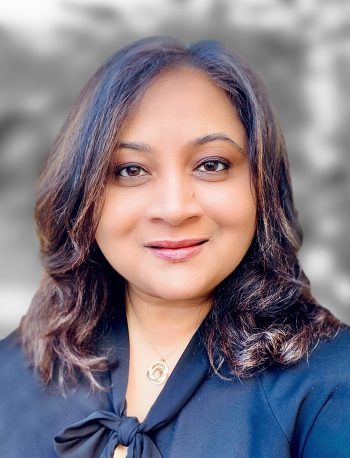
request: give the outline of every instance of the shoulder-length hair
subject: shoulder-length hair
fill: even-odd
[[[124,288],[123,279],[109,265],[98,248],[94,236],[104,198],[111,157],[120,138],[126,121],[155,77],[165,70],[182,66],[189,66],[203,71],[215,84],[226,92],[237,111],[247,134],[250,169],[257,200],[257,229],[250,248],[240,265],[213,290],[213,305],[204,323],[205,343],[212,368],[219,376],[223,363],[227,364],[232,374],[239,377],[252,376],[273,364],[288,365],[295,363],[308,354],[319,338],[333,336],[341,325],[330,312],[318,305],[311,294],[308,280],[301,268],[297,256],[302,240],[302,235],[293,201],[286,149],[281,130],[260,79],[240,57],[229,52],[221,43],[214,41],[201,41],[186,47],[174,39],[165,37],[152,37],[135,42],[119,51],[102,66],[83,89],[72,109],[51,151],[39,179],[35,214],[44,270],[43,280],[20,327],[22,342],[29,360],[45,383],[52,381],[56,369],[61,387],[69,378],[76,382],[76,374],[81,373],[89,379],[92,386],[100,387],[95,374],[108,369],[108,357],[96,352],[97,329],[108,313],[112,297]]]

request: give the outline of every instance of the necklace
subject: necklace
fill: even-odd
[[[166,361],[169,357],[177,351],[183,344],[177,345],[175,349],[165,356],[162,355],[154,345],[147,337],[144,333],[139,322],[130,299],[128,288],[126,288],[126,294],[128,303],[133,314],[136,322],[138,326],[145,338],[149,343],[157,354],[159,355],[159,359],[152,363],[149,367],[147,371],[147,378],[153,383],[159,385],[164,384],[167,380],[169,376],[169,367]],[[186,344],[192,339],[193,333],[188,340],[187,338]]]

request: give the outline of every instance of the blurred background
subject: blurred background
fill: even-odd
[[[187,42],[205,38],[217,38],[246,58],[264,80],[281,121],[289,151],[296,202],[305,235],[304,245],[300,255],[305,271],[311,280],[316,298],[340,318],[350,324],[350,91],[350,2],[346,0],[149,0],[34,0],[30,2],[0,0],[0,338],[14,329],[25,312],[37,287],[41,274],[33,217],[35,180],[41,166],[79,90],[100,65],[117,49],[130,41],[150,35],[162,34],[175,36]]]

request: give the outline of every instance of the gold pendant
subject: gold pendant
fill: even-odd
[[[154,362],[149,368],[147,372],[147,376],[149,380],[153,383],[158,384],[162,384],[167,380],[169,372],[169,369],[167,365],[163,359],[162,360]]]

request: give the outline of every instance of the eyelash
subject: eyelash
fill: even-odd
[[[195,170],[198,170],[202,174],[208,174],[212,175],[226,171],[231,168],[230,162],[221,158],[208,158],[203,161],[197,166]],[[132,163],[116,166],[112,174],[117,178],[119,177],[133,179],[146,175],[147,173],[143,167],[136,163]],[[199,170],[199,168],[209,163],[219,164],[224,167],[219,170]],[[135,168],[146,172],[140,175],[122,175],[121,172],[130,168]]]

